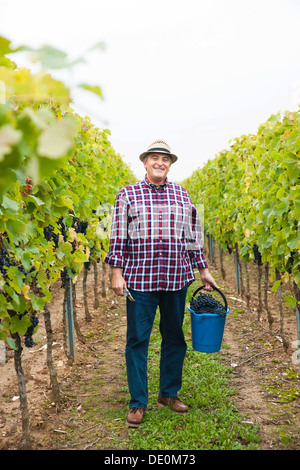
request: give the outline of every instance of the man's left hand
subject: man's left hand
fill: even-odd
[[[218,288],[218,286],[216,282],[210,273],[208,268],[201,268],[203,269],[199,269],[200,274],[202,283],[203,283],[204,287],[203,289],[208,291],[212,291],[214,286],[215,287]]]

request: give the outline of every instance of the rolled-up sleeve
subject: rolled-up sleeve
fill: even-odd
[[[105,259],[106,263],[114,267],[118,267],[123,268],[125,264],[126,254],[127,250],[128,232],[128,209],[126,195],[122,189],[118,194],[116,198],[112,219],[111,227],[110,240],[109,252]]]

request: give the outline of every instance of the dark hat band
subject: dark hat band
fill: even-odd
[[[169,153],[172,153],[168,150],[164,148],[161,148],[157,147],[156,148],[152,148],[146,152],[148,153],[157,151],[161,151],[163,152],[171,154]]]

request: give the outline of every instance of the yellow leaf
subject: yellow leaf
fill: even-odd
[[[29,299],[28,293],[30,290],[30,286],[25,284],[24,284],[21,290],[22,290],[22,291],[24,295],[25,299]]]
[[[41,262],[40,264],[40,262],[36,260],[34,263],[34,268],[35,266],[36,270],[39,270]]]
[[[73,242],[76,238],[76,233],[75,228],[71,227],[68,229],[69,235]]]

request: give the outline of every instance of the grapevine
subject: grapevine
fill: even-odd
[[[271,116],[266,123],[262,124],[255,135],[246,135],[236,138],[228,150],[223,150],[201,168],[197,170],[182,183],[189,191],[194,201],[205,205],[205,232],[211,235],[225,249],[231,249],[237,245],[241,258],[247,261],[254,260],[258,265],[267,264],[273,270],[277,269],[282,275],[286,272],[290,273],[296,285],[300,288],[300,230],[299,226],[300,210],[300,161],[299,157],[300,147],[300,111],[280,113]]]
[[[109,139],[109,130],[101,130],[94,126],[88,117],[81,117],[70,108],[71,99],[69,89],[61,82],[55,79],[44,69],[35,75],[28,69],[21,69],[5,55],[14,52],[8,40],[0,37],[0,81],[6,84],[6,102],[0,105],[0,174],[5,176],[0,178],[0,208],[1,214],[0,235],[0,339],[15,351],[19,383],[24,383],[21,361],[22,340],[28,348],[34,345],[34,334],[38,326],[38,314],[44,312],[47,319],[47,330],[51,333],[50,316],[47,306],[52,298],[52,285],[61,278],[63,288],[67,277],[73,280],[85,267],[89,269],[90,263],[100,260],[109,242],[108,232],[104,238],[98,236],[99,220],[95,212],[101,200],[104,204],[113,205],[116,194],[122,186],[134,182],[135,178],[131,170],[113,148]],[[24,418],[25,422],[22,443],[23,448],[30,448],[31,440],[29,435],[28,420]],[[24,386],[20,392],[24,404]]]
[[[262,264],[260,251],[259,250],[258,246],[255,243],[253,246],[254,259],[256,263],[257,262],[260,266]]]
[[[4,245],[1,247],[0,260],[0,270],[3,276],[6,277],[7,273],[7,269],[11,266],[15,266],[16,264],[17,263],[11,260],[8,252]]]
[[[271,116],[266,123],[260,125],[257,134],[245,135],[235,139],[229,149],[222,151],[181,183],[187,188],[196,204],[205,204],[205,225],[204,230],[209,238],[215,240],[222,250],[234,251],[237,291],[242,297],[246,297],[248,307],[250,306],[249,273],[247,263],[252,260],[257,266],[257,320],[262,322],[263,299],[270,331],[274,322],[268,303],[268,287],[272,282],[271,291],[277,294],[280,321],[279,325],[280,336],[284,350],[287,354],[290,346],[284,332],[284,315],[283,302],[288,307],[295,308],[297,314],[300,305],[300,173],[300,111],[280,113]],[[282,285],[285,280],[290,282],[283,295]],[[247,293],[244,286],[243,274],[245,268],[247,283]],[[262,293],[263,268],[264,270],[264,297]],[[224,266],[221,262],[221,270],[224,278]]]
[[[31,324],[27,331],[25,335],[25,346],[29,348],[33,347],[34,346],[34,342],[33,337],[34,329],[38,326],[39,322],[39,320],[35,312],[34,312],[30,318]]]

